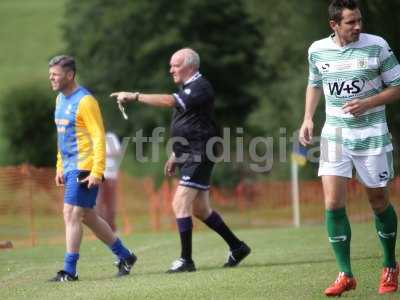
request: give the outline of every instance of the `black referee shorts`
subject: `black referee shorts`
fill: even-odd
[[[205,191],[209,190],[212,170],[214,165],[214,163],[203,156],[201,159],[196,160],[194,155],[184,154],[182,155],[189,155],[185,161],[177,163],[177,166],[180,172],[180,178],[179,185],[193,188]]]

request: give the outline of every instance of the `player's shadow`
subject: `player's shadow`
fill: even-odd
[[[336,259],[332,258],[327,258],[325,259],[315,259],[303,260],[284,262],[271,262],[249,263],[245,262],[234,268],[224,268],[222,262],[220,265],[208,266],[197,266],[197,272],[207,271],[211,271],[220,270],[226,271],[238,268],[242,269],[251,268],[280,267],[288,266],[305,265],[311,264],[334,263]],[[155,271],[135,272],[133,271],[130,275],[122,278],[111,277],[107,274],[85,279],[83,280],[88,281],[109,280],[113,278],[117,280],[128,280],[138,276],[158,275],[173,276],[179,276],[184,274],[188,275],[188,273],[167,274],[165,270],[153,270]],[[354,261],[360,261],[374,259],[378,259],[382,257],[378,255],[369,255],[365,256],[355,257],[351,259]],[[196,272],[191,273],[195,274]]]
[[[335,258],[323,258],[321,259],[317,259],[303,260],[284,262],[271,262],[249,263],[244,263],[234,268],[254,268],[263,267],[290,266],[302,265],[313,264],[320,264],[325,263],[336,262]],[[351,261],[361,261],[363,260],[378,259],[382,257],[378,255],[367,255],[369,256],[354,257]],[[201,266],[196,269],[199,271],[208,271],[222,269],[227,270],[230,268],[223,268],[220,266],[211,266],[201,267]]]

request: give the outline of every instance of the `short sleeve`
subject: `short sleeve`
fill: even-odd
[[[174,99],[175,98],[177,105],[181,107],[185,110],[191,108],[198,107],[207,103],[210,99],[209,93],[207,92],[206,88],[199,86],[195,85],[191,85],[183,88],[178,91],[178,92],[173,94]]]
[[[380,65],[380,69],[382,80],[387,86],[396,86],[400,85],[400,66],[398,61],[392,50],[386,41],[382,39],[381,49],[379,57]]]
[[[316,65],[314,56],[310,48],[308,52],[309,75],[308,80],[308,85],[314,87],[322,87],[322,77],[320,72]]]

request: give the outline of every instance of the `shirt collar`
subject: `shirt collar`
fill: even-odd
[[[347,44],[343,46],[338,45],[335,41],[335,33],[332,33],[330,36],[331,41],[337,48],[341,49],[345,49],[353,47],[355,44],[359,42],[361,38],[361,33],[359,39],[353,42]]]
[[[65,99],[69,99],[70,98],[74,95],[80,90],[81,90],[81,86],[77,85],[75,89],[68,95],[63,95],[65,94],[61,93]]]
[[[184,86],[196,80],[202,76],[199,72],[196,72],[193,76],[186,81],[184,82],[183,86]]]

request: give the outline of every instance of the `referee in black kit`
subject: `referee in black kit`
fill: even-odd
[[[181,257],[173,262],[167,273],[191,272],[196,270],[192,257],[192,214],[201,220],[209,227],[219,234],[229,245],[230,253],[224,267],[233,267],[239,264],[246,256],[250,254],[251,250],[245,243],[237,238],[224,222],[220,215],[210,207],[209,196],[210,179],[214,163],[206,156],[206,144],[209,139],[216,136],[217,130],[213,119],[214,109],[214,92],[210,83],[199,73],[200,57],[195,51],[189,48],[183,48],[173,54],[170,60],[170,72],[175,84],[179,86],[178,92],[171,95],[167,94],[144,94],[137,92],[120,92],[112,93],[110,97],[115,97],[118,103],[134,102],[135,101],[158,107],[174,107],[173,118],[171,126],[171,135],[176,141],[173,146],[173,151],[164,168],[165,175],[174,176],[176,166],[180,172],[180,178],[179,185],[174,196],[172,205],[180,235],[181,245]]]

